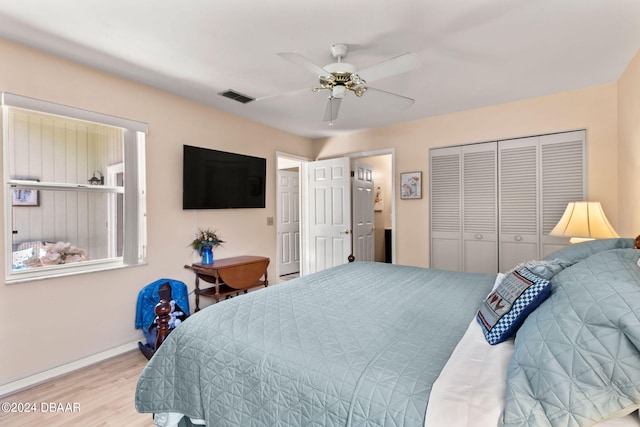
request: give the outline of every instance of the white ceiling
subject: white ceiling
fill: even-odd
[[[601,84],[616,81],[640,47],[640,0],[352,0],[348,1],[268,0],[0,0],[0,36],[218,108],[298,135],[317,138]],[[407,110],[395,111],[387,104],[381,104],[349,94],[343,100],[339,118],[331,126],[321,119],[328,92],[297,91],[317,85],[317,79],[309,70],[278,57],[277,52],[296,52],[322,66],[334,62],[329,50],[334,43],[347,43],[351,49],[345,60],[360,70],[409,51],[417,54],[423,64],[420,69],[377,81],[370,86],[416,99]],[[217,95],[228,88],[256,98],[292,92],[289,96],[242,104]]]

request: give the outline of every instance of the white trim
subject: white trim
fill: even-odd
[[[39,280],[43,280],[71,276],[81,274],[95,273],[118,269],[142,266],[148,265],[146,261],[142,261],[136,264],[124,264],[121,257],[119,258],[90,261],[90,260],[80,263],[66,264],[50,266],[45,266],[31,269],[17,270],[11,278],[6,278],[4,283],[9,285]]]
[[[75,361],[70,363],[47,370],[6,384],[0,385],[0,398],[2,398],[26,388],[30,387],[68,373],[91,365],[125,353],[138,348],[138,341],[134,341]]]
[[[70,275],[146,264],[146,229],[145,136],[148,126],[144,123],[26,97],[5,92],[0,92],[0,103],[2,107],[4,168],[5,204],[5,251],[10,255],[13,247],[13,224],[14,212],[10,197],[12,188],[21,188],[52,191],[104,193],[111,194],[124,193],[123,205],[127,207],[124,216],[124,228],[128,231],[124,236],[122,256],[64,265],[14,270],[11,255],[5,257],[5,283],[16,283],[53,277],[60,277]],[[135,179],[125,180],[124,187],[119,186],[76,184],[53,182],[35,182],[11,178],[11,171],[9,111],[12,107],[29,109],[53,116],[59,116],[109,126],[123,127],[124,159],[127,175]]]
[[[109,257],[117,257],[117,242],[118,226],[117,228],[118,221],[117,210],[118,206],[117,199],[117,195],[110,195],[107,201],[108,235],[107,245],[108,249],[107,252]],[[120,174],[124,174],[124,163],[118,163],[116,164],[107,166],[106,185],[110,187],[117,187],[117,176]]]
[[[13,179],[9,179],[7,183],[13,189],[29,189],[44,190],[57,191],[61,190],[66,191],[84,191],[106,193],[124,193],[124,188],[116,186],[103,185],[73,184],[50,182],[30,181]]]
[[[61,116],[72,117],[77,119],[95,123],[99,123],[146,133],[148,133],[148,125],[145,123],[82,109],[27,97],[6,92],[2,92],[0,101],[1,105],[6,105]]]

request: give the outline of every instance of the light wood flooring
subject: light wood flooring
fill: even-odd
[[[135,409],[134,402],[135,390],[138,378],[147,361],[137,349],[121,355],[61,376],[46,382],[7,396],[1,397],[0,401],[6,406],[6,402],[35,404],[36,413],[8,413],[0,410],[0,426],[6,427],[39,426],[55,427],[62,426],[108,426],[149,427],[153,426],[151,414],[139,414]],[[68,409],[72,412],[52,412],[51,409]]]

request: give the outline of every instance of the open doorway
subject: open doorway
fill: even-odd
[[[276,249],[276,274],[279,282],[304,274],[305,256],[305,245],[299,234],[305,227],[304,203],[308,199],[303,193],[306,185],[302,176],[302,165],[310,161],[308,159],[277,152],[277,167],[278,173],[276,189],[277,194],[276,209],[277,220],[276,225],[277,244]],[[349,154],[344,156],[353,159],[357,159],[374,166],[374,180],[376,199],[374,206],[375,238],[375,262],[393,263],[395,258],[395,245],[393,233],[395,222],[395,192],[394,149],[385,149],[375,151]],[[298,178],[298,192],[289,194],[280,190],[288,179],[281,179],[283,174],[288,174]],[[294,259],[300,261],[301,265],[298,272],[289,272],[288,267],[283,265]],[[287,229],[292,221],[297,224],[297,237],[291,241],[290,237],[296,228]],[[285,208],[293,198],[297,198],[293,205],[298,209],[292,212]]]
[[[380,154],[372,153],[363,153],[350,156],[353,158],[373,166],[374,174],[374,189],[375,193],[374,206],[374,225],[375,229],[374,234],[375,239],[374,260],[378,262],[392,263],[394,258],[393,255],[393,248],[394,198],[394,188],[393,157],[392,153],[384,153]]]
[[[279,282],[288,280],[299,276],[302,256],[301,239],[301,165],[308,160],[299,157],[282,153],[277,153],[277,166],[276,191],[277,195],[276,208],[276,234],[277,238],[276,251],[276,272]]]

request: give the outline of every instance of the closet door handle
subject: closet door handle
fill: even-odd
[[[522,236],[518,235],[517,234],[514,238],[514,240],[518,242],[522,241]]]
[[[483,237],[483,235],[481,234],[476,234],[475,238],[478,240],[481,240]]]

